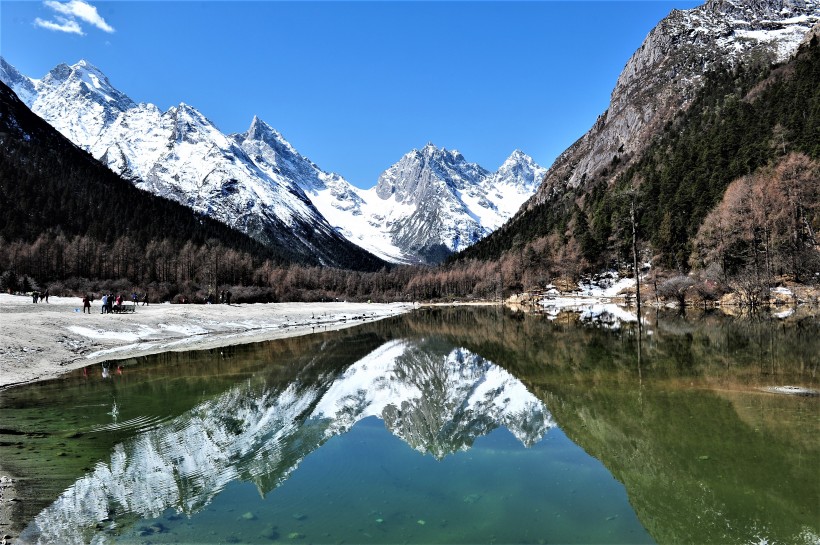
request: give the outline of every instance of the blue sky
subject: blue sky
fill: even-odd
[[[494,171],[514,149],[521,149],[545,167],[588,129],[606,108],[618,74],[651,29],[674,8],[686,9],[702,3],[693,1],[387,2],[342,2],[204,1],[163,2],[49,0],[42,2],[0,2],[0,53],[24,74],[39,79],[58,63],[86,59],[106,73],[113,85],[137,101],[152,102],[164,110],[183,101],[196,107],[226,133],[246,131],[255,114],[281,132],[297,149],[324,170],[337,172],[359,187],[373,187],[380,173],[409,151],[429,143],[460,151],[467,159]]]

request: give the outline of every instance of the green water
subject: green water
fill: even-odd
[[[524,449],[506,431],[498,430],[476,442],[470,453],[458,453],[439,461],[419,453],[385,431],[383,423],[373,416],[309,455],[287,481],[262,499],[255,485],[234,481],[205,509],[189,518],[178,518],[172,510],[157,519],[142,523],[118,541],[125,543],[141,543],[147,540],[138,534],[149,534],[151,543],[199,542],[232,543],[268,543],[275,541],[374,543],[396,542],[437,543],[652,542],[630,508],[623,488],[601,465],[587,456],[558,431],[530,449]],[[151,533],[150,526],[161,523],[163,531]]]
[[[820,527],[820,397],[769,394],[764,388],[788,384],[816,389],[820,331],[815,315],[786,321],[765,317],[735,319],[712,315],[649,315],[639,358],[635,325],[583,320],[574,314],[546,317],[478,309],[423,311],[345,331],[225,349],[148,357],[110,365],[105,379],[99,366],[0,394],[0,468],[14,476],[21,501],[13,504],[13,532],[20,543],[541,543],[819,543]]]

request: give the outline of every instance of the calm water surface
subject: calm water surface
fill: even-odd
[[[816,315],[791,318],[649,315],[639,352],[635,324],[618,322],[605,312],[535,316],[484,309],[450,309],[420,312],[343,331],[218,350],[150,356],[81,370],[56,380],[0,393],[0,468],[18,478],[12,530],[26,543],[820,543],[820,397],[771,394],[764,389],[791,384],[816,390],[820,332]]]

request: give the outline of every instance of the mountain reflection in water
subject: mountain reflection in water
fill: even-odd
[[[94,536],[100,529],[116,530],[116,520],[129,517],[156,518],[171,507],[188,516],[204,509],[232,480],[252,481],[264,495],[288,478],[306,456],[335,435],[343,434],[362,419],[373,415],[383,419],[388,429],[420,452],[428,452],[439,460],[456,451],[468,449],[476,439],[503,425],[526,447],[537,443],[554,424],[546,407],[507,371],[467,350],[432,341],[391,340],[342,372],[331,372],[279,386],[246,382],[164,424],[115,445],[110,462],[97,464],[93,471],[78,480],[53,503],[39,514],[21,536],[22,541],[53,543],[97,543],[103,536]]]
[[[99,366],[52,381],[6,390],[0,398],[0,469],[16,477],[21,502],[8,503],[18,543],[269,543],[277,541],[384,543],[558,542],[615,543],[779,543],[820,544],[820,395],[776,395],[776,391],[818,392],[820,325],[816,312],[800,307],[789,313],[732,317],[716,313],[645,311],[641,317],[644,336],[639,358],[637,316],[626,311],[595,307],[533,315],[490,309],[459,307],[422,311],[341,331],[210,351],[162,354],[126,362],[122,372],[101,380]]]

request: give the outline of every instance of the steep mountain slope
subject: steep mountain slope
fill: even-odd
[[[372,222],[390,234],[391,239],[399,248],[428,262],[438,262],[449,254],[463,249],[475,243],[503,224],[537,186],[545,172],[521,151],[515,151],[496,173],[492,174],[475,163],[469,163],[459,152],[440,149],[429,143],[420,150],[413,150],[381,175],[377,185],[370,191],[367,201],[376,205],[369,215]]]
[[[324,265],[370,270],[380,267],[383,262],[346,240],[331,227],[297,185],[267,176],[233,140],[223,134],[201,113],[184,103],[163,112],[151,104],[138,104],[113,87],[102,72],[84,60],[72,66],[58,65],[41,80],[28,82],[4,61],[1,75],[24,94],[34,112],[50,123],[69,139],[139,187],[181,203],[202,214],[212,217],[269,245],[290,247],[306,261],[316,260]]]
[[[248,131],[232,137],[267,175],[283,184],[297,185],[336,229],[353,242],[388,261],[411,263],[421,262],[434,263],[451,253],[473,244],[503,224],[536,189],[546,171],[517,149],[497,172],[492,174],[478,165],[467,162],[458,152],[441,149],[429,144],[421,150],[413,150],[384,172],[374,188],[367,190],[357,188],[338,175],[325,172],[299,153],[272,127],[255,118]]]
[[[627,65],[613,94],[612,105],[591,130],[556,160],[536,194],[509,223],[460,256],[494,260],[514,247],[519,249],[537,240],[558,239],[566,250],[544,257],[557,263],[552,270],[561,274],[562,265],[572,261],[572,268],[611,266],[629,254],[629,203],[623,193],[633,190],[638,206],[639,237],[652,243],[645,257],[657,256],[656,264],[687,270],[692,239],[706,214],[718,203],[730,182],[796,150],[816,158],[818,135],[817,39],[809,39],[820,18],[820,4],[816,0],[804,3],[781,2],[711,3],[687,12],[674,12],[657,26]],[[776,70],[771,63],[790,55]]]
[[[0,235],[8,244],[20,241],[30,243],[44,233],[55,232],[61,237],[87,236],[99,243],[109,243],[124,237],[143,251],[150,242],[166,240],[171,242],[170,252],[178,252],[186,243],[199,244],[212,243],[247,252],[259,258],[271,258],[280,262],[298,261],[300,257],[283,245],[263,246],[249,237],[218,222],[199,215],[185,207],[136,188],[113,173],[69,141],[46,122],[29,110],[5,84],[0,83],[0,227]],[[72,262],[66,275],[76,269]]]
[[[0,57],[0,81],[6,84],[16,95],[23,103],[30,107],[36,95],[35,85],[35,81],[21,74],[16,68],[11,65],[2,57]]]
[[[530,208],[569,188],[581,187],[589,178],[612,176],[616,166],[626,167],[643,152],[654,134],[658,133],[676,114],[690,105],[709,70],[721,64],[736,66],[754,62],[765,64],[786,60],[795,51],[805,35],[820,19],[820,3],[816,0],[710,0],[701,7],[683,11],[675,10],[655,27],[624,67],[613,90],[609,107],[590,130],[558,157],[547,173],[544,183],[528,204]]]
[[[347,239],[387,261],[407,263],[434,262],[479,240],[503,224],[536,189],[545,171],[520,151],[515,151],[496,173],[492,174],[479,166],[465,161],[460,154],[431,146],[410,152],[382,175],[376,188],[360,190],[335,173],[327,173],[297,151],[275,130],[255,116],[247,133],[225,136],[201,113],[184,103],[163,112],[151,104],[137,104],[114,87],[100,70],[83,60],[73,66],[59,65],[41,80],[30,80],[3,59],[0,65],[0,79],[13,87],[31,108],[79,146],[139,187],[180,202],[268,243],[279,240],[303,254],[316,254],[322,263],[370,269],[379,263],[348,243]]]

